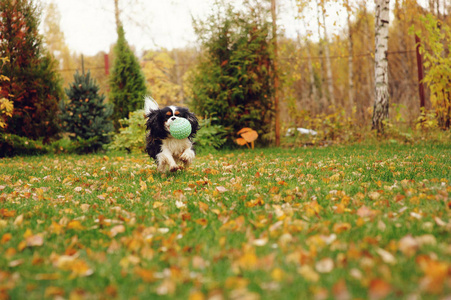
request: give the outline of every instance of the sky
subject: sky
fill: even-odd
[[[145,50],[164,48],[170,49],[196,45],[196,37],[192,24],[192,17],[199,19],[205,18],[210,12],[211,7],[215,0],[119,0],[119,7],[122,11],[121,20],[123,22],[127,41],[136,51],[138,55]],[[61,14],[60,30],[64,33],[66,42],[71,50],[79,54],[94,55],[101,51],[107,52],[117,39],[114,11],[114,0],[36,0],[41,2],[45,12],[45,6],[51,2],[56,3]],[[305,23],[296,20],[295,0],[277,0],[278,6],[278,24],[288,37],[296,38],[298,32],[305,34],[308,30],[314,34],[313,40],[317,32],[316,8],[312,8]],[[327,25],[329,37],[345,29],[346,13],[341,6],[332,4],[327,10]],[[374,1],[368,1],[368,9],[373,11]],[[239,3],[243,0],[227,0]]]
[[[197,40],[192,25],[192,16],[197,19],[205,18],[210,12],[214,0],[119,0],[119,6],[122,11],[121,20],[123,22],[127,40],[140,54],[143,50],[165,48],[169,49],[196,45]],[[61,17],[60,29],[64,34],[66,42],[71,50],[77,53],[87,55],[93,55],[101,51],[108,52],[111,45],[115,43],[117,38],[114,14],[114,0],[39,0],[42,4],[45,13],[45,6],[51,2],[57,4]],[[287,36],[296,37],[299,25],[294,16],[295,12],[295,0],[279,0],[278,23],[281,29],[286,31]],[[334,13],[329,20],[330,24],[340,20],[339,15]],[[133,2],[135,5],[126,5]],[[318,31],[312,28],[313,33]],[[307,22],[313,24],[317,22]]]

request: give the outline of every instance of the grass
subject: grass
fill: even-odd
[[[144,155],[109,154],[105,155],[20,157],[0,160],[0,299],[87,298],[149,299],[159,297],[166,299],[205,299],[217,296],[238,299],[382,298],[395,299],[413,296],[436,299],[451,295],[451,216],[449,195],[451,191],[451,144],[425,144],[413,146],[398,145],[338,146],[326,148],[272,149],[247,150],[200,156],[189,170],[165,175],[157,174],[155,165]]]

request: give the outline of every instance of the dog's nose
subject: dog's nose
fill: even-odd
[[[171,119],[173,122],[176,118],[177,117],[171,117]]]

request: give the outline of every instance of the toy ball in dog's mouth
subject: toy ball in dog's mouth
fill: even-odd
[[[169,131],[172,136],[177,139],[184,139],[188,137],[191,133],[192,132],[192,128],[190,123],[187,119],[183,118],[178,118],[171,122],[170,126]]]

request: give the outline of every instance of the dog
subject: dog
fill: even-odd
[[[157,162],[157,170],[162,173],[169,171],[174,172],[181,169],[188,168],[195,158],[195,154],[193,146],[193,139],[199,129],[199,123],[196,117],[188,108],[176,106],[168,106],[160,109],[155,100],[150,97],[146,97],[144,101],[144,111],[146,119],[146,126],[147,131],[146,138],[146,153]],[[171,123],[178,118],[185,118],[190,122],[192,130],[190,135],[184,139],[176,139],[170,133],[169,128]]]

